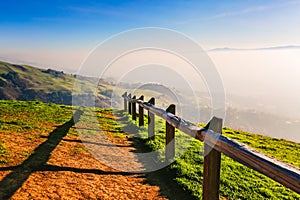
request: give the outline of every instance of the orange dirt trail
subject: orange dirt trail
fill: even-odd
[[[0,199],[97,199],[161,199],[168,199],[160,194],[160,188],[149,184],[145,182],[146,179],[144,174],[131,174],[117,171],[105,165],[95,158],[88,152],[78,136],[66,133],[75,124],[70,121],[61,126],[56,128],[46,139],[42,137],[33,141],[31,146],[33,153],[23,161],[15,161],[4,164],[0,164]],[[17,145],[15,149],[23,146],[28,146],[28,140],[24,140],[20,134],[18,135],[12,134],[1,140],[9,140],[13,139]],[[123,139],[119,138],[112,141],[116,144],[131,147],[127,149],[132,150],[130,142],[125,138]],[[140,165],[140,163],[135,164]]]

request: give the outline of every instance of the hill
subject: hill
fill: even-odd
[[[100,80],[97,94],[93,90],[93,84],[99,81],[95,78],[87,77],[80,77],[51,69],[41,69],[25,65],[20,65],[12,64],[0,61],[0,99],[7,100],[39,100],[45,102],[51,102],[61,104],[72,105],[72,96],[73,86],[76,78],[79,84],[84,85],[86,91],[80,93],[84,102],[85,97],[90,97],[91,95],[95,97],[96,105],[99,107],[106,107],[110,99],[109,94],[111,83],[103,80]]]

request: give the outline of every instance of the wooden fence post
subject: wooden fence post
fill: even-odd
[[[143,107],[139,105],[139,112],[138,110],[139,114],[139,126],[144,126],[144,111]],[[144,96],[142,95],[139,99],[143,101],[144,101]]]
[[[131,107],[132,105],[132,120],[136,120],[136,102],[132,102]],[[135,100],[136,98],[136,96],[132,96],[134,97],[131,99]]]
[[[149,111],[148,112],[148,137],[151,141],[152,140],[155,138],[154,132],[155,126],[155,118],[154,114]],[[155,105],[155,98],[152,98],[147,102],[153,105]]]
[[[132,105],[130,101],[128,101],[128,113],[131,114],[132,112],[131,105]],[[131,100],[131,94],[130,94],[128,96]]]
[[[127,103],[126,99],[127,95],[127,93],[126,91],[123,95],[124,99],[124,110],[126,113],[127,109]]]
[[[221,155],[221,153],[211,147],[207,144],[205,142],[204,147],[204,157],[203,188],[202,199],[205,200],[219,200],[219,195],[220,177]],[[214,117],[213,117],[211,121],[207,124],[206,128],[218,133],[222,134],[222,119]]]
[[[172,125],[167,122],[166,123],[166,143],[165,158],[165,162],[167,162],[174,158],[175,156],[175,129]],[[175,115],[175,106],[176,105],[172,104],[165,110],[168,112]]]

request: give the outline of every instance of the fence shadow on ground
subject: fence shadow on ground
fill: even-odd
[[[169,169],[171,167],[167,166],[163,168],[152,172],[145,173],[145,179],[146,177],[145,183],[152,185],[159,186],[160,189],[163,196],[167,196],[171,200],[179,200],[183,199],[187,200],[191,200],[198,199],[186,191],[180,186],[178,184],[175,180],[176,174],[175,170]],[[145,144],[146,140],[141,138],[138,133],[139,127],[131,122],[126,112],[121,111],[117,111],[113,114],[118,117],[118,123],[122,126],[122,130],[127,133],[127,130],[130,130],[130,134],[133,136],[128,139],[132,142],[132,146],[136,149],[131,152],[136,153],[145,153],[153,151]],[[139,161],[146,166],[148,161],[141,157],[137,156]]]

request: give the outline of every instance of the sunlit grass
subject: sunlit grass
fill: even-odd
[[[0,100],[0,163],[6,163],[13,162],[15,158],[22,158],[22,160],[26,159],[31,153],[23,150],[27,148],[35,148],[32,143],[48,136],[50,132],[54,130],[58,126],[66,122],[71,119],[73,111],[71,106],[60,105],[49,103],[44,103],[37,101],[14,101]],[[18,152],[16,149],[18,146]]]

